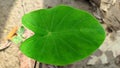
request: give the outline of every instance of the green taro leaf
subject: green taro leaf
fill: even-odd
[[[62,5],[59,6],[47,9],[42,9],[34,11],[24,15],[22,19],[22,24],[26,27],[34,32],[34,35],[26,40],[21,44],[20,49],[25,55],[34,59],[42,63],[55,65],[57,66],[61,66],[73,63],[87,57],[91,54],[101,45],[105,38],[105,34],[104,30],[97,20],[90,14],[88,12],[71,7]]]

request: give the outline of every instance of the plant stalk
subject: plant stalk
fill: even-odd
[[[35,61],[34,66],[34,68],[38,67],[37,66],[37,61]]]

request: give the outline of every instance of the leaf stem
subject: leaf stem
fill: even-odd
[[[42,63],[39,63],[39,68],[42,68]]]
[[[38,67],[37,66],[37,61],[35,61],[34,68]]]

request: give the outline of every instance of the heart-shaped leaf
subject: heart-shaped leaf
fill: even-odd
[[[90,14],[87,12],[82,10],[76,9],[72,7],[61,5],[59,6],[48,9],[42,9],[34,11],[24,15],[22,19],[22,24],[26,27],[34,32],[35,34],[31,37],[24,41],[21,45],[20,49],[25,55],[34,59],[40,62],[48,64],[57,65],[61,66],[64,65],[70,64],[77,61],[81,60],[86,57],[90,55],[92,53],[101,45],[105,38],[105,34],[104,30],[97,20]]]

